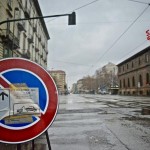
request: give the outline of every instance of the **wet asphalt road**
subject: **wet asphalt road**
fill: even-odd
[[[71,94],[66,96],[59,96],[59,110],[54,122],[48,130],[52,150],[150,150],[150,115],[141,115],[141,108],[145,106],[150,106],[150,97],[140,97],[109,95],[75,95]],[[35,150],[48,150],[45,134],[35,139]],[[12,150],[16,149],[15,145],[1,144],[0,149],[5,150]],[[27,142],[29,143],[22,144],[21,150],[31,150],[31,142]]]
[[[141,108],[145,106],[150,105],[150,97],[136,97],[122,96],[100,95],[70,95],[66,96],[60,96],[60,104],[58,114],[53,124],[48,131],[51,142],[52,150],[150,150],[150,115],[141,115]]]

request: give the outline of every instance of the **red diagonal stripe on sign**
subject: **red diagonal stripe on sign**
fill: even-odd
[[[9,84],[2,78],[0,76],[0,85],[1,85],[5,88],[9,88]]]

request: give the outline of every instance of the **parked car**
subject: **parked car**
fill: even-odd
[[[99,94],[105,95],[103,94],[110,94],[105,90],[101,90],[100,89]]]

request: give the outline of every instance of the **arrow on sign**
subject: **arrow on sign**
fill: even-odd
[[[2,100],[4,100],[4,97],[7,96],[8,98],[8,94],[7,94],[3,92],[1,94],[0,92],[0,96],[2,96]]]

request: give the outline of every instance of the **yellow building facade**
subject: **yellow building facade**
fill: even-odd
[[[65,94],[67,90],[66,79],[66,73],[64,71],[60,70],[50,70],[52,71],[48,71],[52,77],[56,84],[59,94]]]

